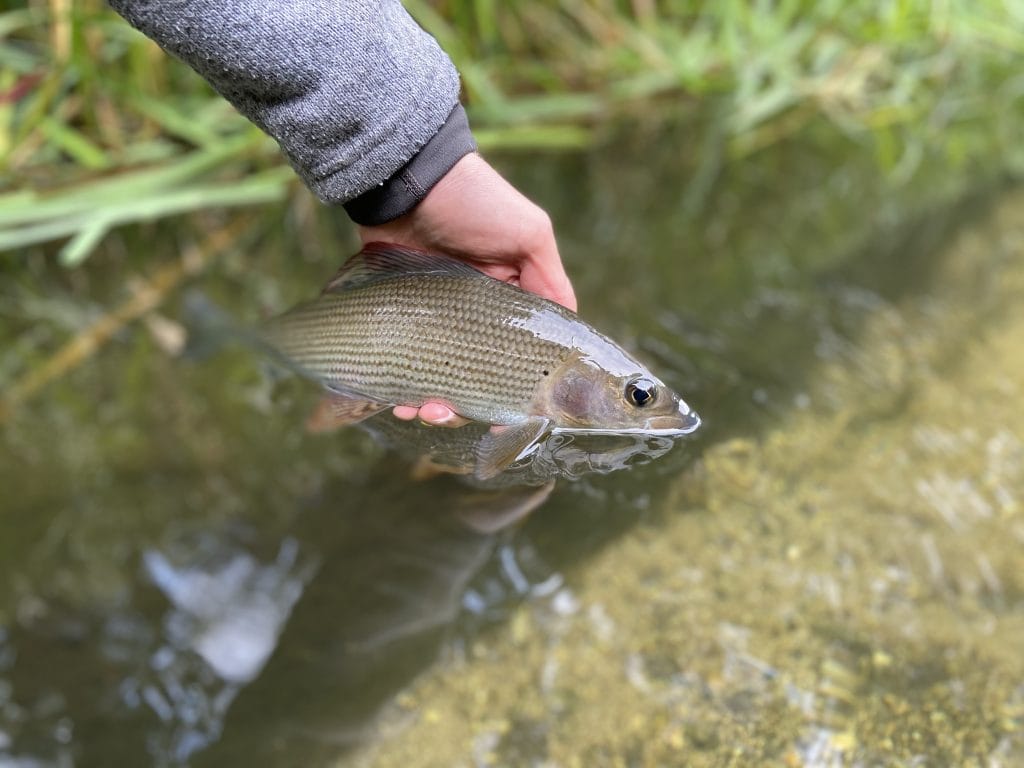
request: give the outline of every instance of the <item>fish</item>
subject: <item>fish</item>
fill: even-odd
[[[355,424],[395,405],[419,406],[429,401],[442,402],[463,418],[492,427],[479,443],[475,475],[483,480],[496,475],[535,448],[539,439],[553,430],[610,432],[634,431],[667,435],[690,434],[700,426],[700,417],[681,397],[619,345],[565,307],[484,274],[461,260],[389,243],[370,243],[346,262],[315,299],[302,303],[268,322],[260,332],[267,345],[295,371],[326,388],[335,425]]]

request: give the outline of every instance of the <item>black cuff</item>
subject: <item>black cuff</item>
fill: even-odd
[[[358,224],[368,226],[383,224],[404,215],[422,201],[435,184],[464,156],[476,150],[476,143],[471,133],[465,111],[461,104],[457,104],[436,134],[401,168],[390,178],[380,185],[345,203],[344,208],[351,219]]]

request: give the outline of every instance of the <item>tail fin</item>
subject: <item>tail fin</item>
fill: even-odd
[[[269,363],[268,368],[271,374],[277,376],[288,373],[323,383],[321,378],[307,371],[278,349],[259,329],[247,326],[234,318],[225,310],[217,305],[199,290],[193,289],[183,294],[182,321],[188,332],[188,339],[182,355],[191,359],[202,360],[214,356],[230,345],[239,345],[256,352]]]
[[[182,322],[186,328],[188,334],[183,356],[195,360],[204,360],[212,357],[221,352],[227,346],[234,344],[252,345],[256,339],[253,333],[197,289],[190,289],[185,292],[182,302]]]

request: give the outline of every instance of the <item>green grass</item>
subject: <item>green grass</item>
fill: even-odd
[[[407,7],[447,50],[460,69],[472,122],[484,151],[578,150],[607,139],[625,123],[673,120],[685,127],[712,113],[728,154],[736,159],[821,129],[855,143],[871,143],[880,166],[897,180],[910,177],[922,161],[939,153],[957,168],[994,165],[1017,171],[1024,160],[1024,78],[1018,65],[1024,52],[1024,0],[783,0],[575,1],[408,0]],[[65,241],[59,253],[64,264],[79,265],[112,226],[220,206],[242,206],[283,197],[292,179],[274,145],[236,113],[185,66],[165,55],[97,0],[36,2],[0,15],[0,248],[15,252],[51,240]],[[695,140],[681,152],[697,152],[700,144]]]

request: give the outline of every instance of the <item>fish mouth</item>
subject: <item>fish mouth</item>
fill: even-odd
[[[651,417],[645,424],[645,431],[657,435],[686,435],[694,432],[701,426],[702,421],[699,415],[684,402],[680,401],[677,413],[672,415]]]

